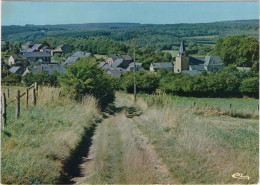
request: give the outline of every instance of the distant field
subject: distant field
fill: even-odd
[[[197,36],[187,37],[182,38],[184,39],[194,38],[197,39],[215,39],[219,37],[218,35],[209,35],[205,36]]]
[[[171,57],[176,57],[177,53],[178,55],[178,50],[162,50],[162,52],[167,52],[171,54],[173,56]]]

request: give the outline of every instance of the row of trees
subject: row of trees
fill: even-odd
[[[252,70],[248,72],[243,72],[239,71],[233,66],[229,66],[222,71],[218,73],[211,73],[209,74],[205,73],[201,75],[191,76],[181,73],[177,74],[172,72],[168,72],[165,70],[160,70],[155,74],[147,72],[137,72],[136,78],[137,80],[137,92],[142,93],[152,93],[159,89],[166,93],[181,96],[206,97],[239,97],[246,96],[253,97],[257,98],[259,90],[258,79],[258,72]],[[123,74],[122,78],[114,78],[114,87],[119,90],[124,90],[129,93],[133,93],[133,89],[134,85],[133,80],[133,73],[128,72]]]

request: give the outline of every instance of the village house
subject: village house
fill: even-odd
[[[22,50],[29,49],[27,48],[32,48],[35,43],[33,41],[29,41],[25,43],[26,44],[21,45]]]
[[[126,71],[127,70],[119,67],[113,67],[109,64],[103,61],[104,62],[100,62],[98,66],[103,70],[109,75],[115,77],[119,77],[123,74],[122,73]]]
[[[65,43],[66,44],[62,44],[57,47],[55,48],[57,49],[51,50],[51,54],[52,56],[56,53],[61,53],[65,54],[70,53],[72,52],[72,48],[68,45]]]
[[[173,66],[172,62],[162,62],[158,63],[151,63],[150,67],[150,71],[153,72],[155,72],[159,69],[164,69],[171,72],[173,71]]]
[[[124,71],[120,68],[112,68],[108,70],[107,69],[107,74],[114,77],[120,77]]]
[[[85,53],[81,51],[76,51],[73,55],[69,57],[64,61],[63,65],[67,65],[75,62],[79,59],[82,58],[93,57],[93,56],[92,54],[87,52]]]
[[[51,61],[51,54],[46,52],[25,52],[24,55],[30,63],[30,64],[34,64],[35,62],[46,63],[50,63]]]
[[[22,75],[24,76],[25,75],[29,73],[33,73],[31,74],[42,72],[49,73],[47,74],[52,75],[55,71],[61,74],[65,72],[66,70],[63,65],[56,63],[52,63],[48,64],[42,64],[29,69],[30,68],[26,68],[26,69]]]
[[[44,52],[51,53],[51,48],[50,50],[49,46],[43,46],[40,50],[40,52]]]
[[[24,72],[25,71],[24,68],[23,68],[19,66],[14,66],[10,68],[9,71],[10,72],[16,74],[22,75]]]
[[[142,63],[136,62],[135,65],[136,66],[135,70],[138,71],[144,71],[144,68],[142,67]],[[127,71],[132,71],[133,73],[134,69],[134,62],[132,62],[132,64],[131,62],[126,70]]]
[[[20,54],[14,54],[10,56],[8,60],[8,65],[10,66],[14,65],[18,66],[17,65],[25,67],[29,65],[29,63],[26,57]]]
[[[51,48],[50,50],[49,46],[47,46],[40,44],[34,43],[33,41],[30,41],[26,42],[26,43],[22,45],[20,50],[22,53],[31,52],[51,52]]]
[[[120,65],[124,66],[125,70],[127,68],[129,64],[133,62],[132,58],[128,55],[124,55],[114,54],[113,55],[109,55],[106,61],[106,63],[110,64],[112,66],[115,61],[116,63],[115,65],[114,63],[114,67],[116,64],[117,66]]]
[[[185,44],[184,46],[184,41],[182,41],[180,47],[179,51],[176,57],[176,59],[174,63],[174,72],[177,73],[183,72],[187,74],[193,74],[191,75],[198,74],[199,74],[204,71],[209,72],[216,72],[222,70],[224,67],[224,65],[219,56],[215,56],[197,57],[189,57],[186,53]],[[196,71],[196,73],[194,72],[187,72],[190,71]]]

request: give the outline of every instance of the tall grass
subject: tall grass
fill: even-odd
[[[148,105],[153,105],[160,106],[165,105],[174,107],[178,107],[180,109],[184,109],[189,108],[190,110],[199,114],[214,115],[218,116],[221,115],[228,115],[233,117],[248,118],[259,119],[259,113],[258,108],[259,100],[255,99],[241,98],[204,98],[184,97],[174,96],[163,94],[159,95],[139,95],[146,100]],[[230,111],[230,103],[232,108]],[[195,107],[194,105],[195,102]]]
[[[147,107],[142,115],[134,118],[134,122],[143,133],[150,138],[150,141],[155,147],[160,156],[167,165],[173,177],[180,183],[207,183],[205,184],[235,183],[239,184],[244,183],[252,184],[258,182],[258,120],[250,119],[242,119],[213,114],[209,113],[216,110],[201,106],[200,109],[209,111],[202,114],[197,114],[197,109],[192,106],[183,104],[183,102],[177,102],[172,98],[168,96],[165,99],[161,97],[152,101],[147,96],[142,100],[137,102],[138,106]],[[244,180],[231,178],[233,173],[239,173],[250,176],[250,180]],[[133,96],[129,95],[119,94],[118,98],[122,100],[125,99],[131,100]],[[146,100],[147,106],[142,105]]]
[[[1,177],[2,175],[1,183],[7,184],[12,183],[18,184],[22,183],[27,184],[47,184],[60,182],[60,177],[64,162],[77,145],[84,133],[84,130],[97,122],[99,118],[96,100],[92,97],[86,97],[82,103],[77,103],[63,97],[59,97],[59,89],[47,87],[40,87],[36,106],[33,106],[31,101],[27,110],[25,106],[24,97],[22,97],[21,108],[21,116],[17,120],[14,116],[14,104],[8,104],[7,111],[7,127],[1,131],[2,151]]]

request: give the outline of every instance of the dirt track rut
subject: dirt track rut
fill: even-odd
[[[75,179],[77,183],[143,183],[141,184],[150,183],[172,183],[176,184],[177,182],[173,180],[167,167],[162,161],[158,155],[153,145],[149,143],[149,139],[143,135],[131,119],[127,118],[123,112],[122,112],[104,120],[97,128],[93,140],[93,145],[91,146],[89,154],[84,163],[81,165],[82,169],[82,177]]]

